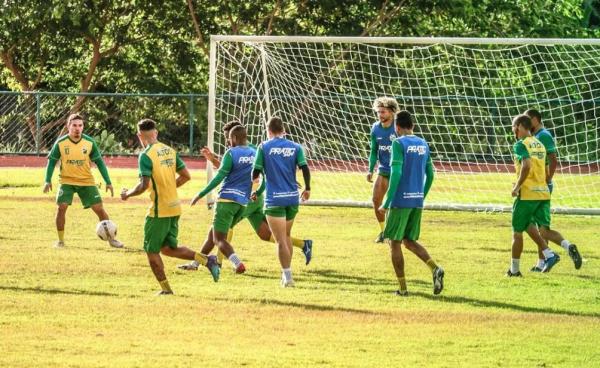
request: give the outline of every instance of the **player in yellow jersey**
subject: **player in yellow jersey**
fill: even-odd
[[[55,247],[59,248],[64,247],[64,233],[66,218],[66,212],[73,199],[74,193],[78,194],[84,208],[91,208],[101,221],[110,219],[103,206],[102,200],[91,171],[91,161],[96,164],[106,184],[106,191],[114,195],[110,178],[100,152],[94,140],[83,133],[84,125],[84,118],[78,114],[71,114],[67,120],[67,128],[68,134],[57,139],[48,156],[48,161],[43,192],[47,193],[52,190],[52,175],[57,162],[60,162],[60,184],[56,201],[57,205],[56,222],[58,237]],[[116,239],[110,237],[108,241],[112,247],[122,248],[123,244]]]
[[[164,271],[164,267],[160,253],[172,257],[189,260],[195,260],[206,266],[210,271],[215,282],[218,280],[220,271],[217,265],[215,256],[207,256],[193,251],[186,247],[178,247],[178,222],[181,212],[180,202],[178,197],[177,188],[190,180],[190,175],[185,165],[175,150],[157,140],[157,134],[156,123],[150,119],[143,119],[138,124],[138,136],[142,145],[145,149],[139,156],[139,170],[140,180],[136,187],[130,190],[124,188],[121,193],[121,199],[126,200],[130,197],[139,195],[150,189],[151,205],[147,213],[144,228],[144,242],[143,246],[148,258],[150,266],[161,287],[160,295],[173,294]]]
[[[520,258],[523,248],[523,231],[527,230],[530,224],[534,223],[550,228],[550,195],[546,180],[546,151],[543,144],[531,135],[531,119],[526,115],[518,115],[513,120],[513,131],[517,139],[514,149],[517,180],[512,190],[512,196],[516,198],[513,205],[512,218],[513,237],[511,266],[505,275],[512,277],[522,277],[519,267]],[[542,272],[547,272],[561,259],[548,246],[538,231],[532,232],[528,233],[542,251],[545,258],[545,265]]]

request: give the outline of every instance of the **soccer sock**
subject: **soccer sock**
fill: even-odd
[[[546,260],[554,256],[554,252],[549,248],[547,248],[542,251],[544,256]]]
[[[510,270],[512,274],[514,274],[518,273],[520,269],[519,267],[520,259],[514,259],[514,257],[511,261],[511,265]]]
[[[282,268],[283,275],[285,279],[285,281],[289,281],[292,280],[292,275],[291,268],[284,268],[283,270]]]
[[[398,277],[399,287],[400,291],[407,291],[407,287],[405,277]]]
[[[432,272],[438,267],[434,260],[430,258],[430,259],[426,261],[427,266],[429,266],[429,267]]]
[[[159,283],[163,291],[172,292],[171,288],[170,287],[169,283],[167,279],[164,280],[160,281],[159,282]]]
[[[385,221],[381,222],[379,222],[380,228],[382,233],[384,231],[385,227]]]
[[[302,249],[304,246],[304,240],[299,238],[291,237],[292,243],[293,246]]]
[[[236,268],[237,269],[242,262],[241,261],[238,256],[234,253],[232,253],[228,258],[231,263],[233,264],[234,268]]]
[[[58,235],[58,240],[60,241],[64,241],[64,230],[59,230],[57,231]]]
[[[196,252],[193,259],[204,266],[206,266],[208,261],[207,256],[199,252]]]
[[[221,265],[223,261],[224,257],[224,255],[219,249],[217,252],[217,263]]]
[[[563,240],[562,240],[560,245],[566,250],[568,251],[571,244],[571,242],[565,239]]]
[[[540,269],[543,269],[545,265],[545,259],[538,259],[538,261],[536,267]]]

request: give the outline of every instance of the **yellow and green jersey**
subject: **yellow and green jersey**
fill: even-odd
[[[91,186],[95,185],[95,181],[91,171],[91,161],[100,162],[102,159],[100,152],[94,140],[90,137],[84,134],[80,140],[76,142],[72,140],[68,135],[61,137],[55,142],[48,156],[50,162],[60,161],[60,183],[65,184],[81,186]],[[52,169],[50,171],[50,177],[45,180],[50,183]],[[108,177],[107,173],[105,179],[110,185],[110,179],[106,180]],[[53,169],[52,164],[48,167]]]
[[[139,176],[151,177],[150,196],[152,203],[148,211],[147,216],[152,217],[168,217],[179,216],[181,213],[181,207],[177,192],[176,179],[176,172],[185,168],[185,164],[174,149],[160,142],[157,142],[147,147],[139,156]]]
[[[530,136],[516,142],[514,146],[516,175],[518,177],[520,173],[523,159],[530,159],[531,163],[531,168],[527,177],[523,183],[520,190],[520,200],[550,200],[550,195],[546,179],[546,150],[541,142],[532,136]]]

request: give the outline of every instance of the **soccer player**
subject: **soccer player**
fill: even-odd
[[[267,222],[263,209],[264,201],[264,194],[262,194],[255,200],[249,202],[246,206],[243,217],[248,220],[257,235],[261,240],[274,243],[275,241]],[[293,246],[301,249],[305,257],[305,264],[308,265],[312,258],[312,253],[313,241],[308,239],[300,239],[295,237],[291,237]],[[200,152],[216,167],[220,167],[221,162],[208,147],[204,147]],[[232,121],[224,125],[223,132],[225,137],[229,137],[230,130],[237,126],[243,126],[239,121]],[[193,261],[189,263],[180,265],[177,267],[184,270],[197,270],[198,266],[197,262]],[[212,235],[209,233],[204,243],[203,248],[212,242]],[[229,230],[227,241],[231,242],[233,235],[233,230]],[[220,265],[223,255],[220,251],[217,256]],[[249,147],[256,148],[253,144],[248,144]],[[258,185],[253,186],[254,190],[258,189]]]
[[[220,188],[213,221],[213,225],[209,234],[213,238],[207,240],[200,253],[209,254],[216,243],[220,252],[230,260],[237,274],[245,273],[245,267],[235,252],[227,238],[229,232],[243,217],[246,206],[249,202],[252,188],[251,174],[256,152],[254,148],[248,146],[246,129],[242,126],[235,126],[229,133],[228,141],[231,148],[226,151],[217,174],[205,188],[192,199],[191,205],[194,205],[222,182],[224,183]]]
[[[144,226],[144,248],[152,270],[161,287],[160,295],[174,294],[164,272],[164,267],[160,253],[172,257],[191,260],[196,260],[207,267],[211,273],[215,282],[218,280],[220,271],[217,265],[215,256],[207,256],[193,251],[186,247],[178,247],[178,222],[181,212],[181,208],[176,189],[191,179],[184,163],[175,150],[157,140],[156,122],[150,119],[142,119],[138,124],[138,137],[145,150],[139,154],[139,183],[131,190],[123,189],[121,193],[121,199],[126,200],[130,197],[141,194],[150,188],[151,205],[147,213]]]
[[[390,166],[390,161],[392,141],[396,138],[396,134],[394,126],[394,117],[399,109],[399,105],[395,99],[387,97],[378,97],[373,104],[373,108],[378,117],[378,121],[373,124],[370,135],[370,144],[369,167],[368,172],[366,177],[368,182],[372,183],[375,165],[379,162],[377,177],[374,182],[372,194],[372,200],[375,216],[380,226],[380,232],[375,241],[378,243],[384,242],[383,232],[385,225],[385,212],[380,209],[384,196],[388,189],[389,184]]]
[[[65,247],[64,236],[67,209],[72,203],[73,197],[76,192],[85,208],[91,208],[101,221],[110,219],[103,206],[102,200],[91,171],[91,161],[96,164],[106,184],[106,191],[114,195],[113,188],[108,172],[99,150],[94,140],[83,133],[84,125],[84,118],[78,114],[71,114],[67,120],[67,128],[68,134],[57,139],[48,156],[48,161],[43,192],[47,193],[52,190],[52,178],[56,163],[60,160],[60,185],[56,201],[57,205],[56,222],[58,237],[55,247],[60,248]],[[108,242],[111,247],[122,248],[123,244],[114,238],[109,238]]]
[[[512,249],[512,259],[510,267],[506,274],[510,277],[522,277],[519,267],[520,259],[523,248],[523,231],[527,230],[530,224],[539,224],[539,226],[549,228],[550,224],[550,194],[546,179],[546,151],[542,143],[531,135],[531,119],[525,114],[514,117],[512,128],[517,140],[513,148],[515,156],[515,166],[517,178],[511,193],[515,200],[513,204],[512,219],[513,236]],[[549,272],[561,258],[551,250],[538,231],[532,231],[528,234],[541,250],[545,259],[545,265],[541,272]]]
[[[540,112],[534,109],[530,109],[523,113],[531,118],[532,131],[532,135],[540,141],[544,146],[546,150],[546,181],[551,196],[553,191],[553,182],[552,180],[558,164],[556,147],[555,142],[551,134],[542,124],[541,116]],[[570,243],[570,241],[566,239],[557,231],[538,224],[531,224],[528,229],[528,233],[539,231],[544,239],[552,242],[564,248],[568,253],[574,264],[576,270],[582,266],[582,258],[575,244]],[[545,259],[541,249],[538,248],[538,263],[529,270],[535,272],[540,272],[544,269],[545,263]]]
[[[417,241],[420,235],[420,226],[424,200],[433,184],[434,170],[427,141],[413,134],[414,125],[411,114],[407,111],[400,111],[395,117],[395,128],[398,138],[393,141],[392,146],[390,182],[383,208],[387,210],[384,232],[384,239],[391,239],[391,259],[399,284],[399,289],[396,294],[403,297],[408,295],[404,271],[404,260],[401,246],[402,244],[421,259],[431,270],[433,278],[433,293],[437,295],[443,290],[443,284],[444,270],[431,257],[424,246]]]
[[[293,252],[291,237],[291,230],[298,211],[299,200],[298,191],[298,184],[296,180],[296,168],[298,167],[302,170],[305,187],[301,195],[303,202],[310,198],[310,172],[304,154],[302,146],[284,138],[285,132],[283,121],[278,117],[273,117],[268,121],[267,128],[269,139],[260,145],[257,152],[252,175],[254,181],[262,174],[266,185],[265,212],[268,224],[278,245],[278,254],[282,269],[281,286],[286,287],[294,287],[294,282],[291,269],[291,263]],[[255,195],[261,195],[259,190]]]

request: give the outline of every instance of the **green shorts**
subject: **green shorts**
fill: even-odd
[[[67,204],[71,206],[74,194],[77,193],[81,201],[84,208],[88,208],[94,205],[102,202],[100,194],[97,187],[95,185],[91,186],[82,186],[66,184],[61,184],[58,191],[56,201],[57,204]]]
[[[388,172],[380,172],[378,171],[377,175],[383,177],[387,179],[389,179],[390,175],[390,173]]]
[[[172,217],[146,217],[144,227],[144,250],[148,253],[159,253],[162,247],[167,246],[171,248],[177,248],[178,240],[177,241],[178,233],[178,224],[179,216],[174,216]]]
[[[266,221],[266,217],[263,210],[264,201],[264,197],[262,194],[257,200],[253,202],[249,202],[244,211],[243,218],[249,219],[248,220],[255,231],[258,232],[262,222]]]
[[[263,210],[266,216],[279,217],[285,217],[287,221],[293,220],[297,214],[299,209],[299,205],[294,205],[290,206],[279,206],[267,207]]]
[[[512,221],[512,227],[514,232],[522,232],[526,230],[530,224],[535,224],[549,229],[551,220],[550,213],[550,200],[522,200],[518,198],[513,202]]]
[[[235,202],[217,202],[214,216],[213,221],[213,231],[225,234],[239,222],[243,219],[244,209],[245,211],[245,206]]]
[[[384,237],[391,240],[400,241],[405,239],[418,241],[420,233],[420,227],[422,212],[422,208],[391,208],[387,211],[384,232]]]

